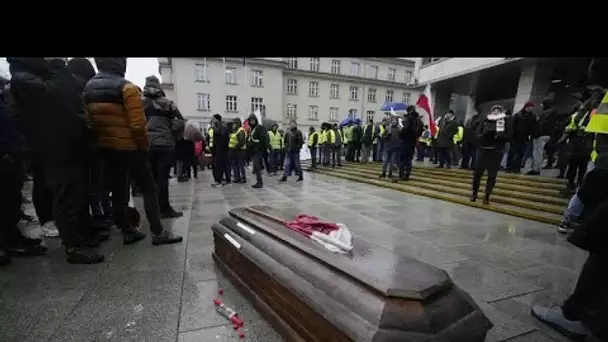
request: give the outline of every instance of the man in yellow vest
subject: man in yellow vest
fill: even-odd
[[[234,183],[246,183],[245,161],[246,145],[246,134],[240,119],[236,118],[232,123],[231,132],[229,136],[229,153],[231,166],[233,171]]]
[[[345,160],[347,161],[354,162],[355,143],[353,139],[353,125],[351,121],[347,126],[343,128],[344,135],[346,144],[346,155]]]
[[[308,140],[307,145],[309,149],[311,156],[311,168],[308,170],[316,170],[317,166],[317,157],[319,133],[315,131],[315,128],[311,126],[309,129]]]
[[[281,156],[283,149],[283,140],[281,135],[278,131],[278,125],[274,124],[268,132],[269,144],[270,147],[269,152],[269,168],[268,172],[275,176],[280,168]]]
[[[321,125],[321,132],[319,133],[318,142],[318,165],[323,165],[323,156],[325,153],[325,149],[327,145],[327,127],[324,122]]]
[[[416,161],[423,162],[426,155],[427,148],[430,147],[431,143],[431,134],[428,125],[424,125],[424,130],[421,136],[418,141],[417,146],[417,157]]]
[[[386,138],[385,131],[388,127],[389,123],[386,117],[378,126],[375,133],[376,137],[375,136],[374,151],[374,156],[373,160],[375,161],[382,162],[383,156],[384,147],[384,143]]]
[[[322,165],[329,168],[331,157],[333,155],[335,148],[336,136],[334,131],[329,123],[325,122],[322,124],[325,125],[326,131],[326,142],[324,150],[323,160],[323,164]]]

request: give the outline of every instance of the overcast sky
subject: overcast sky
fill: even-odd
[[[143,88],[146,76],[155,75],[160,79],[160,76],[158,72],[158,58],[128,58],[127,67],[126,78]],[[10,76],[8,64],[5,57],[0,57],[0,75],[6,77]]]

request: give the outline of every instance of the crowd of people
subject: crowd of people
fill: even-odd
[[[34,220],[22,211],[22,190],[28,171],[23,167],[27,164],[33,177],[33,203],[43,231],[49,236],[58,235],[62,240],[67,262],[77,264],[94,264],[105,260],[96,247],[109,238],[108,231],[115,225],[122,233],[124,245],[129,245],[144,239],[146,235],[139,230],[139,212],[130,206],[130,183],[135,183],[143,196],[145,212],[152,235],[151,241],[154,246],[181,242],[183,238],[165,229],[161,219],[182,216],[169,203],[168,181],[176,142],[183,138],[185,121],[174,103],[165,98],[157,77],[149,77],[143,90],[125,79],[126,58],[95,58],[98,73],[87,58],[74,58],[67,62],[61,58],[8,58],[11,80],[3,80],[0,108],[0,196],[3,209],[0,214],[0,265],[8,264],[13,256],[43,255],[47,251],[40,239],[25,236],[20,228],[20,223]]]

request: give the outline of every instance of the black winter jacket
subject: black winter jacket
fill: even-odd
[[[175,104],[162,95],[159,82],[154,76],[146,78],[146,84],[143,90],[144,99],[143,104],[147,121],[148,136],[151,148],[173,148],[177,140],[181,139],[184,133],[185,123],[182,115]]]
[[[527,141],[530,137],[534,138],[538,136],[538,125],[535,117],[533,113],[529,112],[524,112],[523,110],[512,116],[511,121],[511,125],[512,139],[516,142],[523,142]]]
[[[454,119],[448,122],[444,121],[446,120],[441,120],[439,132],[437,138],[437,146],[440,147],[445,148],[445,147],[449,148],[453,147],[454,143],[453,139],[458,130],[459,125],[458,120]]]
[[[502,150],[505,144],[509,139],[509,126],[506,115],[497,115],[499,116],[489,115],[482,119],[477,126],[476,135],[478,139],[478,145],[480,149],[493,149]],[[497,128],[501,124],[503,127],[503,131],[499,132]]]
[[[299,152],[304,142],[303,135],[299,129],[295,128],[296,129],[288,129],[285,133],[283,139],[283,145],[286,152],[291,153]]]
[[[54,165],[67,163],[74,159],[82,159],[89,149],[86,122],[83,115],[83,105],[76,81],[64,62],[58,60],[48,61],[43,58],[8,58],[12,75],[11,84],[11,93],[14,101],[16,113],[20,118],[21,125],[24,134],[37,160],[48,165]]]
[[[422,121],[419,116],[413,116],[410,114],[403,121],[403,127],[401,130],[400,135],[402,142],[405,146],[413,146],[416,144],[417,140],[422,134],[424,130],[424,125]]]

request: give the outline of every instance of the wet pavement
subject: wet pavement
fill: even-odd
[[[196,182],[172,184],[171,195],[175,208],[184,211],[184,217],[164,222],[186,238],[183,244],[153,247],[149,238],[134,246],[123,247],[118,234],[101,248],[107,257],[106,263],[91,266],[69,265],[64,262],[59,240],[47,240],[50,249],[46,257],[13,260],[13,265],[0,269],[0,342],[49,341],[240,341],[226,320],[216,313],[211,299],[223,288],[225,302],[236,309],[245,321],[245,341],[283,341],[216,268],[211,257],[212,245],[211,224],[233,207],[263,204],[317,215],[347,224],[353,233],[381,246],[445,269],[456,283],[472,295],[495,325],[488,335],[487,341],[569,341],[531,318],[528,312],[532,304],[560,304],[573,288],[586,254],[570,245],[550,225],[317,174],[305,174],[305,181],[297,184],[294,177],[284,184],[278,184],[275,177],[266,180],[266,188],[253,190],[249,185],[232,185],[219,189],[210,187],[210,172],[204,171]]]

